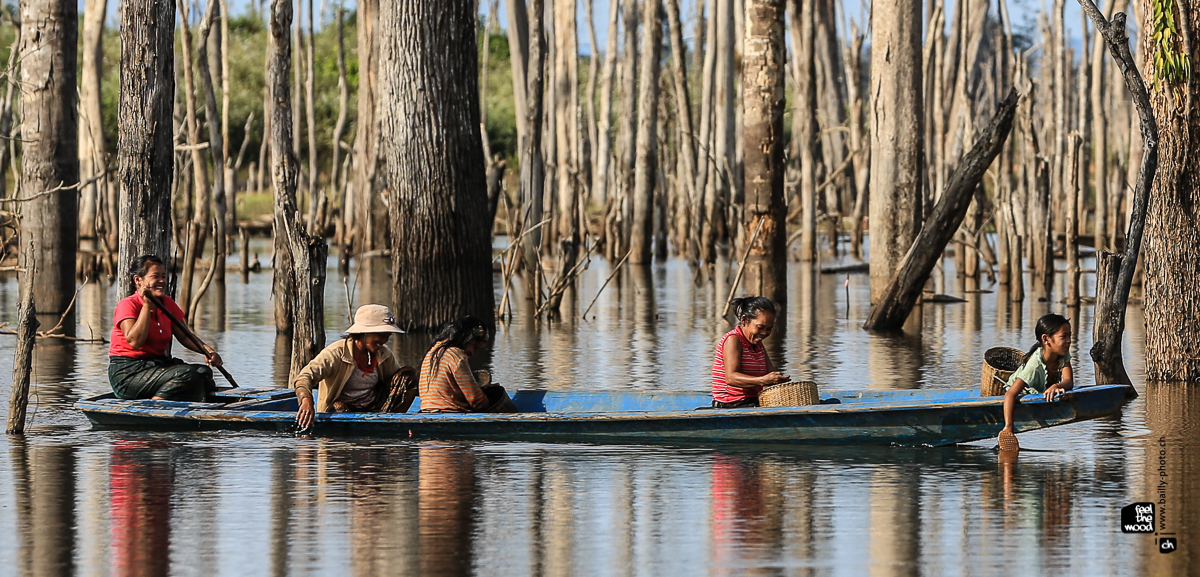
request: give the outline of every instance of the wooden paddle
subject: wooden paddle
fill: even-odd
[[[192,339],[202,350],[206,345],[194,332],[171,313],[156,296],[148,292],[145,296],[159,309],[163,311],[168,317],[174,326],[184,334]],[[216,367],[233,388],[238,388],[239,386],[227,370],[222,366]]]

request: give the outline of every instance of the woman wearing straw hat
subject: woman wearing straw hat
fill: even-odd
[[[296,419],[301,430],[312,425],[314,414],[313,383],[319,382],[319,401],[316,407],[316,412],[406,412],[416,394],[416,370],[409,366],[401,367],[386,345],[392,333],[404,333],[395,324],[395,318],[388,307],[375,304],[361,306],[355,313],[354,322],[345,333],[345,337],[329,345],[320,353],[294,378],[293,385],[300,403]]]

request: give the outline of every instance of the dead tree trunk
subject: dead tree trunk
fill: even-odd
[[[343,6],[339,4],[336,11],[337,27],[337,54],[339,105],[338,114],[331,142],[333,155],[332,160],[329,187],[334,190],[339,186],[341,173],[341,140],[344,134],[348,118],[349,89],[347,78],[344,42],[344,17]],[[345,238],[347,232],[343,227],[340,234],[336,235],[338,244],[346,245]],[[346,204],[345,193],[341,198],[343,215]]]
[[[630,241],[630,264],[647,264],[651,263],[652,229],[654,217],[654,186],[657,167],[656,149],[658,136],[657,128],[660,58],[662,39],[660,0],[644,0],[642,13],[643,27],[643,37],[638,97],[638,120],[634,185],[632,200],[633,218]]]
[[[1069,171],[1069,185],[1065,192],[1066,196],[1065,254],[1066,264],[1065,301],[1068,307],[1077,307],[1079,303],[1079,286],[1080,274],[1078,252],[1078,235],[1079,225],[1077,217],[1079,210],[1079,205],[1083,194],[1079,166],[1082,161],[1081,156],[1081,148],[1082,138],[1078,133],[1072,132],[1068,137],[1068,157],[1066,166]]]
[[[783,117],[785,100],[784,86],[786,48],[784,34],[785,0],[752,0],[746,5],[745,34],[742,85],[747,88],[743,96],[743,113],[746,139],[755,145],[745,147],[745,237],[749,243],[761,221],[761,230],[756,241],[748,246],[750,258],[746,262],[746,287],[750,294],[762,295],[781,305],[787,301],[786,209],[784,195]]]
[[[526,286],[537,307],[541,305],[541,270],[539,254],[542,234],[541,228],[545,179],[542,150],[544,71],[547,50],[544,34],[544,0],[531,0],[529,14],[529,51],[526,90],[527,97],[525,122],[526,134],[521,144],[520,175],[521,207],[523,214],[522,234],[526,235],[522,245],[525,271],[528,275]]]
[[[1108,184],[1109,174],[1107,96],[1105,88],[1105,69],[1104,50],[1105,44],[1097,29],[1097,37],[1093,44],[1091,58],[1091,74],[1092,148],[1091,157],[1095,160],[1094,196],[1095,208],[1093,234],[1094,239],[1093,244],[1097,251],[1109,249],[1107,230],[1108,226]],[[1111,18],[1116,3],[1110,0],[1106,5],[1106,18]]]
[[[469,313],[491,323],[495,314],[484,164],[479,127],[478,72],[474,3],[466,1],[423,0],[404,4],[388,4],[380,13],[382,53],[392,56],[381,64],[382,130],[393,136],[383,141],[391,196],[393,287],[394,309],[400,325],[429,331]],[[412,98],[412,86],[423,86],[422,98]]]
[[[612,120],[613,78],[616,68],[617,54],[616,43],[618,35],[617,23],[621,0],[610,0],[608,35],[604,57],[604,68],[600,83],[600,107],[593,150],[593,161],[591,195],[592,203],[603,204],[608,200],[609,176],[612,154],[611,134]]]
[[[327,201],[324,190],[318,187],[318,154],[316,137],[315,102],[315,55],[313,13],[313,1],[308,0],[308,23],[307,46],[305,53],[306,62],[305,77],[305,118],[307,130],[308,172],[309,215],[308,220],[308,231],[310,235],[324,238],[325,231],[321,229],[321,208]]]
[[[226,195],[224,167],[226,166],[227,144],[224,138],[227,131],[221,129],[221,120],[217,113],[218,108],[208,53],[209,35],[217,17],[218,0],[208,0],[208,5],[200,27],[197,57],[197,66],[205,101],[205,116],[207,120],[210,151],[214,170],[212,194],[213,206],[215,210],[214,227],[213,279],[223,285],[225,278],[225,259],[228,252],[226,230]],[[189,314],[194,318],[195,305],[190,305]],[[203,294],[198,294],[196,300]]]
[[[35,268],[33,261],[36,252],[28,245],[22,252],[25,256],[26,267],[21,280],[21,296],[17,314],[17,341],[15,349],[13,377],[10,391],[9,412],[6,428],[6,434],[23,434],[25,424],[36,331],[40,324],[38,320],[33,298],[34,290],[33,284]]]
[[[191,50],[193,41],[188,23],[190,19],[187,0],[177,0],[181,16],[181,40],[183,61],[182,66],[185,85],[184,91],[186,111],[185,124],[188,145],[190,149],[194,189],[194,210],[192,214],[191,229],[188,231],[180,281],[179,301],[186,310],[190,310],[192,290],[196,260],[203,254],[210,218],[211,191],[208,180],[207,166],[200,143],[200,136],[195,101],[195,85]]]
[[[697,202],[694,208],[698,220],[693,228],[695,236],[693,241],[698,247],[698,262],[702,264],[710,264],[716,261],[711,239],[714,224],[710,216],[709,205],[713,202],[712,195],[715,191],[711,179],[715,166],[713,155],[712,136],[715,71],[715,65],[717,54],[717,12],[720,0],[708,0],[709,13],[706,19],[704,59],[701,74],[701,105],[699,111],[699,131],[695,190],[697,195]]]
[[[271,168],[274,187],[274,221],[276,244],[275,295],[277,301],[291,301],[292,326],[290,380],[325,346],[324,317],[324,293],[327,247],[323,238],[311,236],[304,230],[296,202],[298,172],[296,159],[290,154],[292,150],[291,88],[289,79],[292,62],[289,32],[292,16],[292,3],[288,0],[273,0],[270,25],[270,47],[272,58],[268,79],[273,99],[273,118],[271,140]]]
[[[527,105],[526,86],[530,44],[529,25],[530,19],[525,0],[506,0],[507,32],[510,50],[510,60],[513,83],[513,94],[517,133],[517,140],[519,145],[527,135]],[[612,28],[610,27],[610,45],[612,41]]]
[[[817,160],[813,150],[816,145],[817,123],[817,92],[814,59],[815,41],[814,0],[792,0],[792,34],[797,53],[794,64],[797,106],[793,112],[792,155],[799,168],[799,189],[801,208],[800,257],[802,262],[811,263],[817,260],[816,240],[818,223],[817,216]]]
[[[854,170],[856,195],[852,214],[851,247],[851,256],[862,261],[861,247],[863,232],[863,219],[869,192],[870,148],[864,140],[865,130],[862,116],[864,105],[860,90],[863,35],[859,34],[857,26],[851,25],[851,38],[844,57],[847,69],[846,81],[848,90],[850,134],[850,145]]]
[[[379,161],[379,133],[378,98],[379,44],[376,40],[376,29],[379,11],[379,0],[358,0],[356,13],[357,51],[359,62],[359,80],[357,94],[356,132],[353,157],[355,170],[353,191],[355,195],[353,224],[347,232],[351,237],[351,245],[360,253],[377,249],[386,230],[386,221],[378,221],[375,217],[376,207],[382,205],[377,197],[375,184]]]
[[[578,193],[575,176],[578,171],[576,150],[579,136],[578,113],[578,72],[577,68],[578,54],[576,31],[576,0],[557,0],[553,7],[556,31],[554,38],[557,45],[554,64],[555,74],[555,157],[557,184],[555,188],[557,211],[554,227],[556,243],[554,248],[560,277],[574,265],[575,254],[579,243],[578,211]]]
[[[1200,77],[1178,69],[1166,74],[1154,73],[1155,81],[1147,98],[1126,47],[1117,47],[1113,44],[1124,39],[1124,17],[1118,13],[1105,34],[1112,52],[1120,49],[1118,61],[1137,106],[1143,143],[1143,156],[1128,216],[1128,229],[1112,313],[1124,313],[1124,297],[1136,279],[1135,268],[1145,270],[1145,344],[1146,378],[1151,381],[1200,382],[1200,324],[1195,313],[1199,300],[1194,272],[1200,260],[1195,248],[1200,241],[1200,197],[1196,185],[1200,153],[1197,135],[1200,128],[1194,105],[1200,93]],[[1200,2],[1189,0],[1174,3],[1177,32],[1165,32],[1165,39],[1141,53],[1147,67],[1172,53],[1196,63],[1196,23],[1200,13]],[[1121,341],[1119,329],[1114,338],[1106,338],[1107,351],[1101,349],[1099,309],[1097,313],[1097,341],[1091,353],[1100,373],[1104,352],[1119,359]],[[1144,221],[1147,248],[1141,268],[1136,265]],[[1087,8],[1094,21],[1101,22],[1093,8]],[[1105,367],[1106,376],[1119,379],[1121,373],[1109,373]],[[1120,329],[1117,318],[1107,322]],[[1157,137],[1161,137],[1161,152],[1156,145]]]
[[[16,83],[5,81],[3,99],[0,103],[0,138],[9,145],[0,144],[0,175],[7,175],[12,158],[10,154],[13,113],[13,90]],[[13,41],[9,46],[9,57],[5,70],[6,78],[14,78],[17,74],[18,56],[20,52],[20,27],[14,27]],[[7,178],[0,178],[0,199],[7,198]]]
[[[900,329],[915,305],[938,259],[962,222],[986,171],[1007,141],[1017,106],[1018,94],[1014,88],[1000,106],[990,125],[983,131],[973,147],[959,162],[944,191],[912,246],[908,251],[880,297],[874,304],[864,327],[868,330],[884,331]]]
[[[132,293],[131,262],[140,255],[154,254],[171,266],[171,235],[163,233],[171,229],[171,197],[173,174],[173,134],[172,117],[175,88],[174,63],[174,29],[176,15],[174,3],[157,0],[124,0],[121,12],[121,67],[118,116],[118,144],[117,159],[120,188],[120,214],[118,284],[122,295]]]
[[[101,88],[101,79],[103,72],[103,31],[107,0],[87,0],[85,10],[83,32],[82,78],[79,88],[79,148],[80,180],[86,182],[105,171],[106,155],[103,131]],[[82,188],[79,193],[79,238],[84,239],[97,238],[97,221],[105,216],[100,208],[104,203],[109,179],[105,176]]]
[[[1179,118],[1165,107],[1155,109],[1130,51],[1124,13],[1117,12],[1111,22],[1107,21],[1090,0],[1081,0],[1081,6],[1093,21],[1124,77],[1126,86],[1132,94],[1139,119],[1144,150],[1133,194],[1133,207],[1123,255],[1098,251],[1095,321],[1093,331],[1094,344],[1090,352],[1096,371],[1096,383],[1131,383],[1123,363],[1121,348],[1128,298],[1141,246],[1143,227],[1147,222],[1147,210],[1158,164],[1158,132],[1156,114],[1171,124],[1169,131],[1178,129]],[[1187,346],[1180,343],[1163,343],[1162,339],[1190,338],[1196,336],[1177,334],[1179,317],[1151,320],[1151,314],[1172,314],[1173,311],[1153,311],[1152,308],[1182,306],[1171,301],[1176,291],[1191,285],[1193,278],[1179,279],[1185,284],[1167,288],[1166,294],[1148,290],[1147,309],[1147,334],[1156,329],[1166,331],[1154,333],[1156,338],[1147,340],[1147,376],[1152,379],[1165,377],[1184,378],[1150,352],[1155,349],[1171,351],[1170,345],[1180,346],[1175,351],[1185,351]],[[1160,86],[1155,98],[1160,105],[1169,97],[1170,86]],[[1192,258],[1188,253],[1194,245],[1177,246],[1178,255],[1169,258]],[[1164,194],[1157,205],[1177,203],[1177,197],[1171,194]],[[1147,247],[1147,261],[1151,259],[1155,222],[1151,219],[1151,241]],[[1172,135],[1168,150],[1178,154],[1176,135]],[[1174,329],[1162,329],[1152,324],[1169,321]],[[1173,266],[1169,261],[1160,263],[1167,268]],[[1184,361],[1180,366],[1192,366],[1191,361]]]
[[[691,227],[699,227],[700,219],[696,209],[701,201],[694,187],[696,176],[696,151],[691,113],[691,101],[687,77],[686,46],[683,39],[679,8],[679,0],[665,0],[670,36],[672,71],[676,105],[676,114],[679,125],[679,150],[681,171],[676,177],[681,199],[685,199],[678,208],[681,214],[681,233],[679,237],[683,244],[682,253],[693,260],[699,250],[690,240],[694,237]]]
[[[624,31],[621,80],[622,111],[619,118],[617,151],[619,161],[616,172],[617,179],[617,195],[612,204],[612,211],[615,216],[614,231],[609,240],[612,251],[610,259],[623,252],[629,241],[628,229],[631,218],[627,210],[635,186],[636,148],[638,123],[637,94],[638,89],[637,76],[639,53],[637,43],[637,33],[639,20],[637,0],[627,0],[624,5]]]
[[[872,301],[879,302],[921,227],[924,163],[921,40],[922,29],[921,6],[916,2],[892,4],[886,2],[874,7],[871,42],[873,58],[870,72],[871,142],[870,263]]]
[[[67,311],[75,292],[75,269],[78,216],[78,195],[72,190],[37,195],[64,185],[79,183],[76,81],[77,57],[77,3],[73,0],[21,0],[20,12],[23,29],[21,48],[21,75],[22,169],[20,177],[20,198],[31,199],[22,206],[21,255],[31,242],[38,254],[38,300],[41,314],[58,315]],[[72,311],[63,324],[66,335],[74,336],[74,315]]]

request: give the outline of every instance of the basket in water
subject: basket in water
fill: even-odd
[[[778,407],[812,405],[820,402],[816,383],[809,381],[797,381],[765,387],[759,395],[759,406],[764,407]]]
[[[986,350],[982,368],[980,396],[1000,396],[1004,394],[1004,386],[1012,374],[1018,368],[1025,353],[1017,349],[1005,347],[997,347]]]

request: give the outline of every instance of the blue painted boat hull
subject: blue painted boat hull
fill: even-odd
[[[509,414],[421,414],[416,406],[406,414],[351,413],[317,414],[313,434],[536,441],[638,442],[868,444],[916,446],[946,445],[995,437],[1003,425],[1002,397],[979,397],[977,389],[929,389],[908,391],[823,392],[821,405],[776,408],[708,409],[710,396],[697,392],[586,392],[518,391],[512,398],[520,412]],[[294,429],[296,403],[292,390],[235,390],[224,391],[211,403],[117,400],[110,394],[82,400],[75,404],[97,428],[179,430],[249,429],[286,432]],[[1024,397],[1015,412],[1015,430],[1021,432],[1111,415],[1136,394],[1128,384],[1081,387],[1050,403],[1035,395]]]

